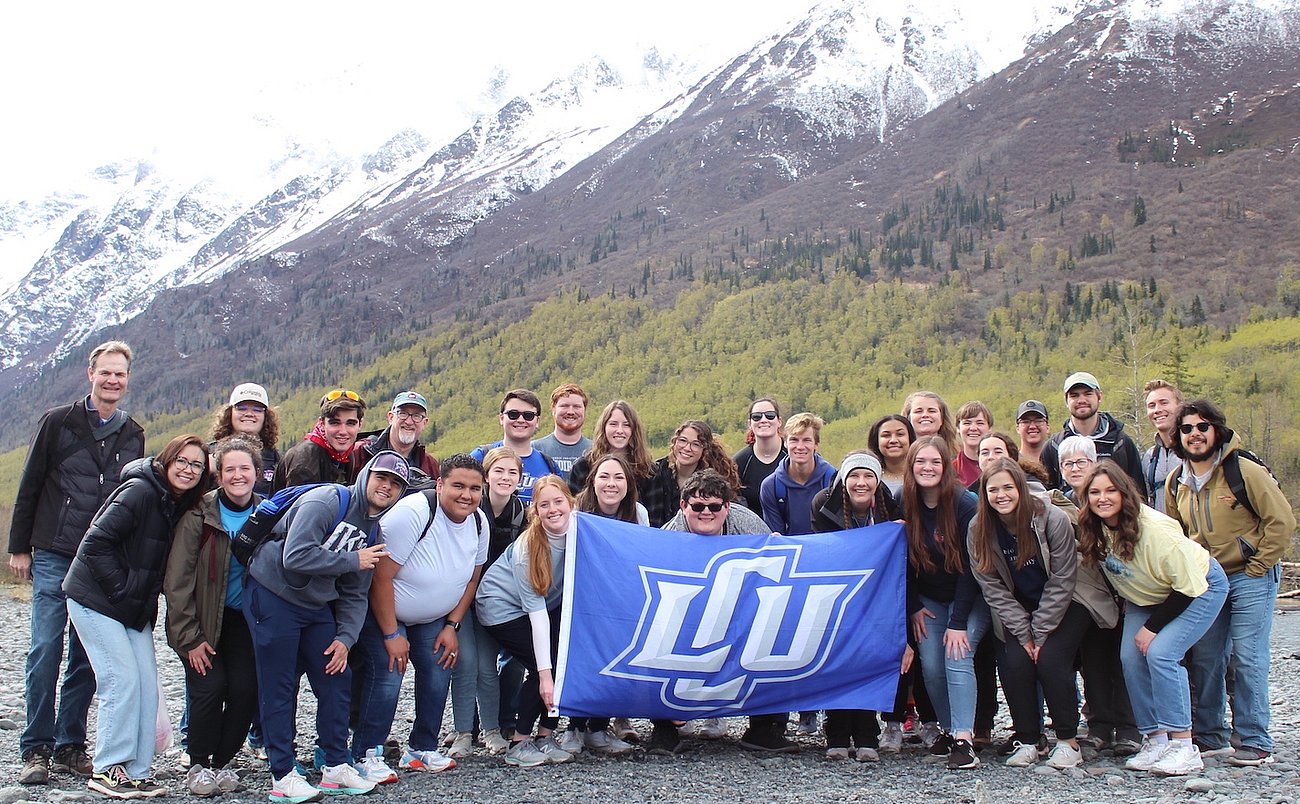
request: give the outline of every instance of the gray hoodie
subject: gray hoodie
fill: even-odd
[[[286,602],[308,609],[317,609],[332,603],[337,630],[336,638],[350,649],[355,643],[366,614],[372,571],[359,569],[359,550],[365,546],[380,516],[369,517],[365,490],[371,473],[368,465],[360,471],[349,491],[351,496],[343,521],[337,524],[341,485],[330,484],[311,489],[297,499],[274,528],[275,533],[285,535],[281,541],[270,543],[256,553],[249,571],[260,584]]]

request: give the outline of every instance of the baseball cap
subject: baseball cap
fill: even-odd
[[[1041,401],[1031,399],[1023,402],[1019,405],[1016,416],[1016,421],[1019,422],[1026,414],[1035,413],[1041,416],[1045,419],[1049,418],[1047,410],[1045,406]]]
[[[1091,373],[1085,372],[1075,372],[1065,379],[1063,392],[1068,394],[1072,387],[1083,385],[1094,390],[1100,390],[1099,384],[1095,377]]]
[[[228,405],[233,406],[239,402],[252,401],[259,403],[266,407],[270,408],[269,397],[264,387],[255,383],[244,383],[235,387],[231,393]]]
[[[369,469],[371,473],[380,472],[396,476],[401,480],[404,486],[409,485],[410,473],[409,466],[404,458],[396,452],[389,450],[385,450],[376,454],[369,464]]]
[[[415,405],[428,412],[428,406],[426,398],[422,395],[413,391],[404,391],[396,396],[391,407],[392,410],[397,410],[403,405]]]

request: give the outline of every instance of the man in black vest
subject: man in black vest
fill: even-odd
[[[144,429],[118,407],[127,389],[133,354],[128,344],[110,340],[92,350],[87,374],[91,384],[89,395],[73,403],[48,410],[41,419],[20,476],[10,535],[10,567],[18,579],[32,581],[31,640],[25,671],[27,724],[19,742],[25,765],[19,775],[20,784],[47,784],[51,770],[88,776],[93,768],[85,750],[88,709],[95,690],[94,673],[74,628],[69,632],[67,668],[55,703],[68,619],[62,581],[94,514],[117,487],[122,466],[144,455]]]

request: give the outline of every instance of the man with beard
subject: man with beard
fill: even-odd
[[[1095,376],[1086,372],[1074,372],[1064,381],[1064,394],[1069,416],[1062,430],[1054,435],[1049,443],[1054,447],[1069,436],[1078,435],[1091,438],[1096,448],[1098,461],[1109,458],[1117,463],[1133,481],[1145,499],[1146,485],[1141,466],[1140,453],[1133,439],[1123,431],[1123,426],[1112,414],[1100,411],[1102,392]]]
[[[320,400],[318,420],[303,441],[288,450],[277,467],[272,491],[296,485],[324,482],[330,482],[348,485],[355,475],[351,461],[351,454],[364,417],[366,402],[355,392],[339,387],[326,393]]]
[[[553,433],[532,442],[532,447],[555,461],[559,469],[558,474],[567,481],[575,461],[586,453],[592,444],[591,440],[583,435],[586,406],[590,398],[578,384],[566,383],[557,387],[551,394],[551,412],[554,423]]]
[[[351,463],[354,476],[375,454],[387,450],[395,452],[405,458],[409,467],[424,474],[423,478],[413,473],[410,484],[412,488],[428,487],[439,478],[439,463],[427,450],[420,437],[429,420],[427,399],[411,389],[397,394],[387,415],[388,427],[365,440],[358,443],[352,454]]]

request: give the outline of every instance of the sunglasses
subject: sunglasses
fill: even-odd
[[[757,422],[765,419],[770,420],[774,420],[778,418],[778,414],[774,411],[766,411],[762,412],[758,412],[750,413],[749,418],[752,422]]]
[[[326,393],[321,400],[321,405],[335,401],[341,398],[346,398],[352,401],[361,402],[361,397],[355,392],[341,388],[336,388]]]
[[[1200,422],[1193,424],[1183,424],[1179,426],[1179,430],[1183,435],[1191,434],[1195,430],[1201,433],[1207,433],[1213,426],[1213,424],[1209,422]]]
[[[517,420],[522,418],[525,422],[530,422],[538,418],[538,413],[532,411],[510,410],[502,411],[506,417],[512,421]]]
[[[687,504],[689,508],[696,513],[701,513],[707,510],[714,513],[720,512],[725,504],[723,503],[706,503],[695,502]]]

